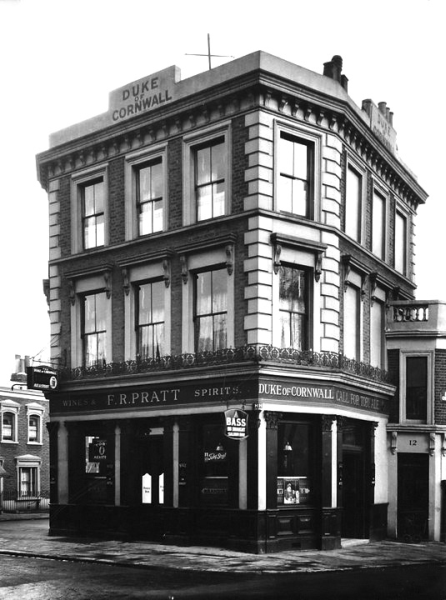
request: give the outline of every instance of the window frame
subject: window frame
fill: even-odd
[[[43,421],[45,409],[41,405],[32,403],[33,404],[26,405],[27,425],[27,443],[30,445],[34,445],[41,446],[43,443]],[[35,418],[38,420],[37,427],[37,436],[35,440],[30,440],[30,422],[31,418]]]
[[[291,315],[299,315],[303,314],[304,330],[304,338],[302,341],[301,348],[296,347],[293,342],[291,331],[290,332],[290,345],[287,347],[302,351],[308,351],[312,346],[310,342],[311,337],[310,318],[311,314],[310,303],[312,288],[312,273],[309,267],[304,267],[300,265],[291,264],[282,262],[278,272],[279,280],[279,327],[283,330],[281,325],[282,321],[280,314],[286,312]],[[305,284],[304,298],[305,312],[283,310],[280,305],[281,274],[283,269],[291,269],[302,272],[304,274]],[[290,329],[292,329],[291,320],[290,321]],[[279,347],[283,347],[281,341]]]
[[[76,254],[86,252],[91,252],[105,247],[109,245],[109,210],[108,177],[108,162],[96,167],[83,170],[72,175],[71,180],[71,250],[72,254]],[[103,208],[104,222],[104,243],[87,249],[84,247],[83,191],[85,187],[101,180],[103,184],[104,204]]]
[[[385,370],[386,366],[386,354],[385,335],[386,313],[386,291],[378,286],[373,293],[370,304],[370,364],[374,367]],[[376,306],[380,308],[382,317],[379,344],[380,352],[379,350],[380,357],[379,364],[374,364],[373,360],[375,344],[373,322],[374,318],[373,313]],[[375,347],[379,347],[377,343]]]
[[[82,247],[84,251],[88,251],[105,246],[105,220],[104,205],[105,201],[104,194],[104,182],[102,177],[89,181],[79,186],[81,201],[82,243]],[[86,189],[93,188],[94,202],[95,206],[93,212],[87,214],[87,194]],[[101,185],[102,203],[102,207],[97,207],[96,200],[97,194],[96,190],[98,185]],[[86,234],[90,229],[94,232],[95,242],[87,246],[87,241],[90,236]],[[103,239],[101,244],[98,240],[100,229],[100,220],[101,216],[103,221],[102,228],[103,226]],[[88,224],[91,220],[94,224],[90,227]]]
[[[394,267],[396,271],[407,277],[409,269],[409,231],[410,215],[397,201],[395,208],[395,212],[394,216],[395,222],[394,256]],[[404,234],[404,238],[401,245],[397,244],[397,221],[398,215],[403,220],[404,228],[403,226]],[[402,251],[402,271],[397,264],[397,253],[399,246]]]
[[[288,509],[303,507],[313,507],[317,502],[318,491],[317,484],[317,454],[313,451],[316,445],[317,427],[313,420],[308,420],[297,417],[293,418],[284,418],[279,421],[278,426],[276,455],[277,459],[277,488],[276,507],[280,509]],[[296,451],[295,443],[303,439],[307,440],[306,452],[300,453]],[[295,490],[292,498],[286,499],[286,484],[294,485]],[[306,473],[296,471],[295,462],[306,462]],[[304,428],[306,432],[304,436],[298,436]]]
[[[425,424],[429,425],[434,423],[434,408],[433,393],[434,371],[434,352],[430,351],[422,352],[401,351],[400,356],[400,386],[399,395],[400,399],[399,406],[399,417],[400,423],[407,424]],[[426,420],[410,419],[406,418],[407,412],[407,401],[406,397],[407,383],[407,358],[416,358],[422,357],[427,359],[427,383],[426,398],[427,402],[426,411]]]
[[[364,244],[365,207],[365,203],[367,188],[366,181],[367,179],[365,170],[359,166],[357,162],[353,161],[351,157],[347,155],[346,168],[346,185],[344,209],[344,231],[347,236],[359,244]],[[351,229],[347,225],[347,216],[349,213],[349,184],[349,171],[354,172],[360,180],[360,184],[358,187],[359,198],[358,199],[358,212],[357,233],[357,237],[351,235]]]
[[[9,411],[2,411],[2,442],[13,442],[17,441],[15,436],[16,426],[16,418],[15,414]],[[8,432],[8,435],[6,435],[6,429],[5,420],[10,420],[7,426]],[[9,434],[10,429],[10,436]]]
[[[157,325],[162,325],[163,331],[163,336],[164,340],[166,336],[165,317],[165,293],[164,295],[165,283],[159,278],[134,283],[135,290],[134,294],[135,300],[135,329],[137,357],[141,358],[142,360],[159,358],[166,355],[163,343],[162,347],[163,351],[160,353],[155,353],[155,347],[152,347],[152,353],[150,353],[146,356],[143,356],[141,352],[139,352],[141,339],[141,334],[144,328],[155,331]],[[153,314],[153,286],[158,283],[163,291],[163,321],[153,321],[153,316],[151,321],[146,323],[141,323],[139,317],[141,313],[140,306],[140,291],[142,286],[151,286],[151,311]]]
[[[232,198],[232,186],[231,182],[232,172],[232,141],[231,130],[229,120],[218,125],[204,129],[194,133],[183,136],[183,226],[200,223],[205,223],[215,219],[223,218],[231,214]],[[218,138],[222,138],[224,147],[223,151],[227,159],[224,178],[225,186],[224,214],[206,219],[198,220],[197,213],[197,202],[195,186],[196,151],[208,145],[212,145]]]
[[[277,254],[280,248],[280,260],[274,264],[272,283],[272,345],[279,348],[281,344],[280,311],[279,305],[280,285],[279,269],[281,265],[292,266],[307,272],[308,294],[307,303],[308,310],[307,321],[307,347],[312,349],[316,352],[320,351],[320,341],[322,337],[322,324],[320,319],[314,316],[320,314],[321,307],[320,279],[317,275],[319,262],[326,247],[322,244],[316,244],[300,239],[273,233],[272,240],[274,247],[274,253]]]
[[[374,183],[372,190],[371,203],[371,250],[373,255],[380,260],[387,263],[388,255],[388,245],[386,242],[388,235],[388,228],[389,220],[388,216],[389,204],[389,195],[383,188]],[[375,207],[374,209],[375,195],[381,198],[383,202],[383,210],[381,228],[382,233],[379,240],[375,240],[375,232],[377,229],[377,221],[375,218]],[[375,251],[375,241],[380,242],[381,250],[379,254]]]
[[[1,442],[7,444],[19,444],[18,435],[18,420],[20,409],[20,404],[8,399],[0,402],[1,410]],[[4,438],[4,425],[3,420],[5,414],[11,415],[12,419],[11,430],[11,438]]]
[[[352,269],[351,269],[348,275],[348,280],[345,282],[343,298],[343,353],[347,358],[352,359],[358,362],[361,362],[363,358],[363,297],[362,293],[364,276],[360,273]],[[355,325],[356,337],[355,335],[356,356],[349,356],[347,353],[347,333],[353,331],[353,330],[345,325],[352,322],[351,318],[346,318],[348,307],[346,300],[349,290],[353,290],[357,296],[356,300],[358,313]]]
[[[162,143],[151,147],[149,150],[142,150],[126,155],[125,160],[125,239],[128,241],[155,235],[156,235],[168,230],[168,189],[167,166],[167,143]],[[162,229],[151,233],[144,234],[140,234],[139,229],[138,196],[138,179],[137,174],[146,165],[152,164],[160,160],[162,167],[162,198],[163,204]]]
[[[112,360],[112,312],[111,290],[107,286],[106,281],[109,274],[104,271],[99,274],[90,276],[81,276],[72,280],[73,288],[71,298],[72,307],[71,314],[71,352],[72,368],[77,367],[84,366],[83,342],[82,331],[83,307],[83,298],[87,295],[103,292],[106,294],[106,331],[105,354],[107,362]]]
[[[40,487],[41,483],[41,461],[40,457],[28,455],[16,457],[17,487],[17,498],[22,500],[29,499],[35,499],[40,497],[41,489]],[[22,473],[25,469],[35,474],[34,480],[35,480],[33,493],[28,495],[23,495],[22,484]]]
[[[124,310],[124,333],[125,339],[124,343],[126,360],[136,360],[137,356],[137,338],[135,329],[136,317],[136,290],[138,285],[153,281],[164,280],[164,351],[166,356],[171,353],[171,291],[170,280],[166,272],[170,273],[169,264],[169,259],[165,256],[163,261],[157,258],[149,262],[144,262],[128,264],[120,264],[123,269],[124,277],[127,281],[125,287]]]
[[[281,213],[283,212],[288,215],[313,221],[320,221],[321,217],[321,137],[314,132],[301,127],[297,127],[282,121],[275,121],[274,130],[275,149],[274,156],[274,172],[276,175],[274,179],[274,196],[273,207],[276,212]],[[308,176],[310,190],[308,201],[308,216],[303,216],[296,213],[285,211],[281,211],[279,199],[280,179],[280,140],[283,135],[294,138],[298,141],[311,148],[310,154],[311,158],[307,167],[308,171],[313,171]]]
[[[227,348],[235,347],[235,329],[234,318],[235,312],[234,308],[235,304],[235,279],[227,264],[227,249],[230,245],[233,249],[233,244],[228,243],[224,245],[201,250],[184,251],[183,258],[184,262],[183,271],[182,320],[182,352],[187,352],[194,353],[196,348],[195,339],[195,322],[194,318],[195,304],[195,283],[194,273],[200,271],[213,270],[224,266],[228,268],[227,321]]]
[[[85,367],[90,367],[101,366],[100,363],[105,364],[107,363],[106,345],[107,336],[106,321],[106,303],[107,299],[105,290],[98,290],[85,293],[81,295],[81,328],[82,350],[82,365]],[[103,317],[97,307],[97,300],[95,300],[95,309],[94,313],[95,327],[92,331],[86,331],[86,307],[87,299],[94,297],[95,299],[100,296],[103,296],[104,306],[104,313]],[[95,362],[87,364],[87,342],[91,339],[96,339],[96,350],[95,354],[96,358]],[[104,338],[104,358],[99,358],[99,354],[98,349],[100,344],[102,334]],[[105,329],[98,329],[98,321],[104,321]]]
[[[213,352],[224,349],[229,347],[227,342],[228,332],[228,322],[229,318],[228,311],[228,282],[229,275],[225,266],[226,265],[216,265],[212,268],[207,268],[199,270],[195,270],[192,275],[194,279],[194,310],[193,314],[194,326],[194,350],[196,353],[208,351]],[[225,311],[213,311],[211,306],[211,312],[198,314],[198,279],[200,275],[206,274],[210,274],[211,280],[211,303],[213,306],[214,296],[213,291],[214,287],[213,276],[217,271],[225,272],[226,280],[226,295],[225,299],[226,309]],[[212,349],[208,350],[203,349],[199,350],[199,333],[201,320],[210,317],[212,320]],[[214,322],[214,318],[220,315],[225,315],[226,326],[225,328],[226,344],[221,348],[215,346],[216,341],[215,337]]]

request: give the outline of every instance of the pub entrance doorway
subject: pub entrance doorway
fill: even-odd
[[[348,420],[343,427],[342,460],[342,477],[343,481],[342,492],[342,506],[341,537],[361,539],[369,537],[367,529],[369,505],[368,496],[366,488],[366,444],[367,434],[363,422]]]
[[[141,500],[144,505],[158,506],[164,504],[164,471],[163,448],[163,436],[157,435],[155,436],[147,436],[142,445],[141,469],[140,473],[141,477]]]

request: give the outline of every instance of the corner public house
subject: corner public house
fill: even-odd
[[[50,149],[37,157],[39,178],[50,198],[50,256],[47,292],[59,386],[50,391],[51,491],[50,534],[97,534],[181,543],[206,543],[259,553],[295,549],[340,547],[341,538],[379,538],[386,535],[388,503],[388,417],[395,390],[386,373],[385,332],[386,302],[413,299],[412,221],[418,204],[427,196],[395,154],[395,137],[390,110],[367,99],[361,109],[349,98],[340,56],[325,64],[322,76],[260,51],[180,82],[176,66],[111,92],[108,112],[50,136]]]

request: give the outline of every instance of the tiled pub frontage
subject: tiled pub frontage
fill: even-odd
[[[196,364],[197,355],[181,356],[181,364],[165,364],[138,386],[134,373],[130,380],[98,368],[91,377],[76,379],[76,371],[71,372],[71,381],[64,381],[63,391],[51,393],[52,481],[51,534],[97,534],[180,543],[205,543],[258,553],[311,548],[331,549],[340,547],[342,537],[379,539],[386,535],[387,495],[386,429],[389,399],[395,388],[377,378],[378,369],[358,376],[353,370],[360,366],[352,361],[344,365],[338,355],[290,353],[268,348],[247,347],[213,359],[222,362],[219,368]],[[143,369],[145,365],[133,365],[132,370]]]

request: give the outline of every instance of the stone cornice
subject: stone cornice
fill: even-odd
[[[353,109],[350,102],[330,96],[322,91],[306,88],[295,82],[285,81],[278,77],[258,72],[253,72],[240,78],[198,93],[148,114],[143,114],[127,122],[106,128],[63,145],[55,147],[37,156],[37,166],[39,179],[43,187],[47,188],[49,179],[71,173],[75,171],[153,144],[180,136],[197,128],[245,113],[256,108],[270,111],[285,118],[323,129],[340,137],[392,190],[415,210],[418,204],[425,202],[427,195],[410,172],[386,147],[372,131],[359,108]]]

